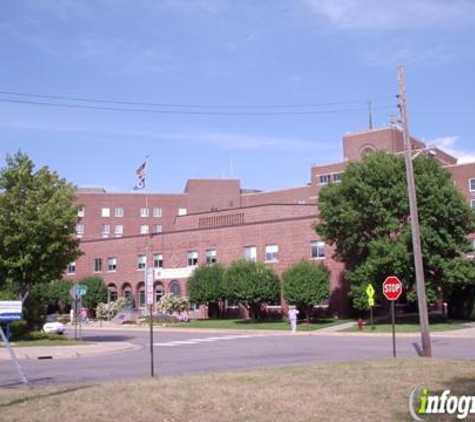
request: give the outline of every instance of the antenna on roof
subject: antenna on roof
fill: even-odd
[[[369,120],[369,129],[372,130],[373,128],[372,109],[371,111],[371,100],[369,100],[368,103]]]

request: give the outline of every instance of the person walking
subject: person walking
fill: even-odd
[[[292,307],[289,307],[288,315],[291,327],[291,329],[292,333],[296,333],[297,329],[297,315],[299,314],[299,310],[294,306],[290,306]]]

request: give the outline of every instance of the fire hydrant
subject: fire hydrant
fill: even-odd
[[[357,325],[358,331],[362,331],[363,330],[363,326],[364,324],[362,319],[360,317],[357,321]]]

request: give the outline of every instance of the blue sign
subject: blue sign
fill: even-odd
[[[6,322],[17,321],[22,319],[22,301],[0,301],[0,322]]]

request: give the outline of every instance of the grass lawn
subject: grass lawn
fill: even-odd
[[[454,330],[465,328],[464,322],[453,320],[449,320],[439,315],[430,316],[429,323],[431,332],[438,332]],[[398,317],[397,315],[395,325],[396,333],[420,332],[419,321],[418,316],[404,317]],[[377,333],[388,333],[392,332],[392,325],[389,319],[388,320],[380,321],[374,324],[374,328],[372,331],[369,323],[364,326],[363,332],[370,333],[372,332]],[[344,332],[358,332],[357,328],[353,327],[342,331]]]
[[[290,325],[287,320],[277,321],[263,320],[265,321],[250,322],[249,320],[237,319],[222,319],[218,320],[210,319],[201,319],[199,320],[193,320],[187,323],[166,323],[166,327],[171,327],[213,329],[248,329],[283,330],[290,330]],[[313,322],[309,325],[299,320],[298,331],[312,331],[317,329],[348,322],[348,320],[336,319],[320,319]],[[157,323],[157,325],[162,325],[162,323]]]
[[[0,389],[0,409],[9,422],[42,421],[55,422],[104,421],[165,422],[190,420],[195,422],[250,421],[268,422],[283,421],[356,421],[360,422],[377,421],[411,421],[408,411],[408,400],[413,387],[427,386],[432,394],[448,388],[456,395],[472,395],[475,390],[475,361],[448,361],[436,359],[408,358],[388,360],[316,365],[241,372],[175,377],[166,376],[135,381],[25,388]],[[450,418],[428,415],[424,420],[436,421],[457,420],[454,414]],[[470,414],[466,420],[472,420]]]
[[[76,340],[68,337],[64,335],[56,334],[47,334],[40,332],[30,332],[22,334],[18,339],[9,340],[12,347],[18,347],[46,346],[59,346],[82,345],[86,345],[90,343]],[[0,339],[0,347],[4,347],[3,343]]]

